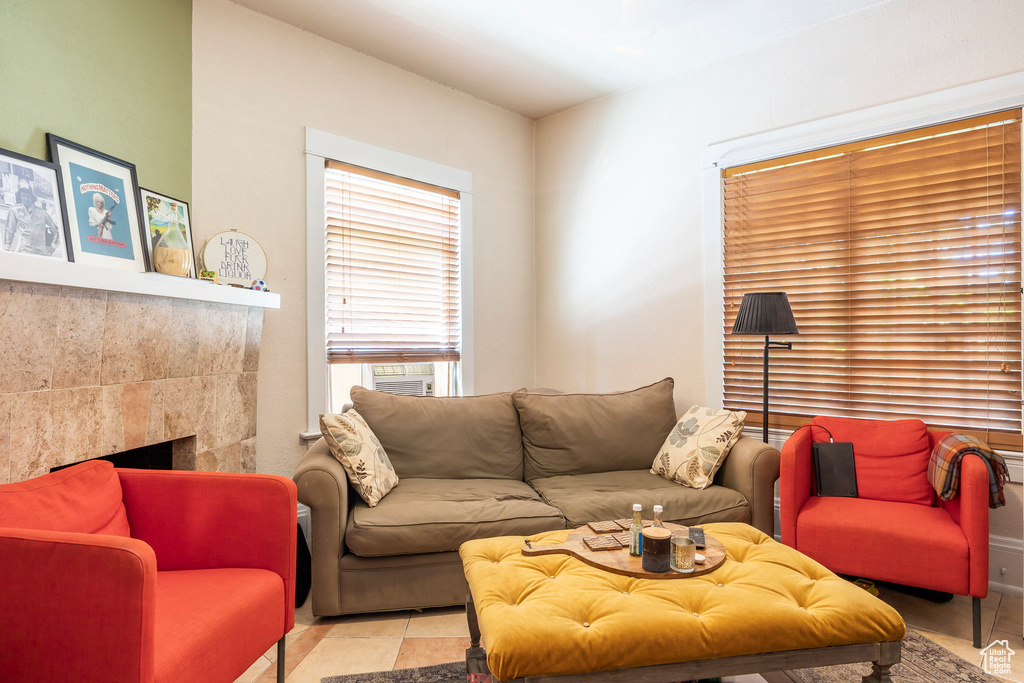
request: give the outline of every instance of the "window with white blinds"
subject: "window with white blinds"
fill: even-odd
[[[1021,182],[1020,109],[724,170],[724,386],[726,406],[751,412],[747,423],[760,424],[763,338],[729,335],[744,292],[786,291],[801,335],[792,337],[793,351],[772,351],[770,376],[772,426],[790,428],[823,414],[882,419],[914,416],[935,427],[974,432],[997,447],[1021,447]]]
[[[325,171],[326,261],[325,295],[327,361],[333,363],[458,361],[460,357],[461,341],[460,289],[460,198],[458,192],[327,160]]]

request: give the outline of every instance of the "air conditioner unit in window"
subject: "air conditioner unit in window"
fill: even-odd
[[[373,389],[398,395],[415,396],[434,396],[434,367],[432,363],[417,363],[415,364],[373,364],[371,368],[373,377]]]

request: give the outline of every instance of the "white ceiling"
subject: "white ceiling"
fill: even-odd
[[[417,74],[532,118],[539,118],[611,93],[680,73],[886,0],[233,0],[239,4]]]

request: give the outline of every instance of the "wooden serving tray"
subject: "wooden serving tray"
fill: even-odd
[[[615,550],[592,551],[583,541],[584,536],[595,536],[594,530],[585,525],[574,530],[563,544],[551,545],[524,545],[521,552],[525,556],[533,556],[551,554],[567,554],[585,563],[608,572],[637,578],[654,579],[679,579],[704,575],[717,569],[726,559],[726,552],[723,545],[705,532],[706,548],[696,551],[706,557],[704,565],[696,565],[692,573],[681,573],[670,570],[664,573],[647,572],[642,567],[642,558],[629,555],[628,547]],[[672,531],[673,535],[688,535],[688,527],[666,522],[665,527]]]

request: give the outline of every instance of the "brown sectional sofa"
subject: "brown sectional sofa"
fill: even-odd
[[[457,550],[464,541],[482,537],[530,534],[578,526],[594,520],[628,517],[631,504],[640,502],[648,512],[654,504],[664,505],[665,520],[685,524],[724,521],[748,522],[772,535],[774,516],[774,483],[779,475],[779,451],[748,436],[737,441],[709,488],[696,490],[673,483],[649,471],[655,456],[676,421],[671,378],[634,391],[600,395],[518,392],[460,398],[401,397],[354,387],[353,404],[377,436],[399,476],[399,484],[371,509],[352,490],[341,464],[332,456],[324,439],[316,441],[301,461],[294,475],[300,501],[312,508],[313,614],[320,616],[451,605],[464,603],[467,588]]]

